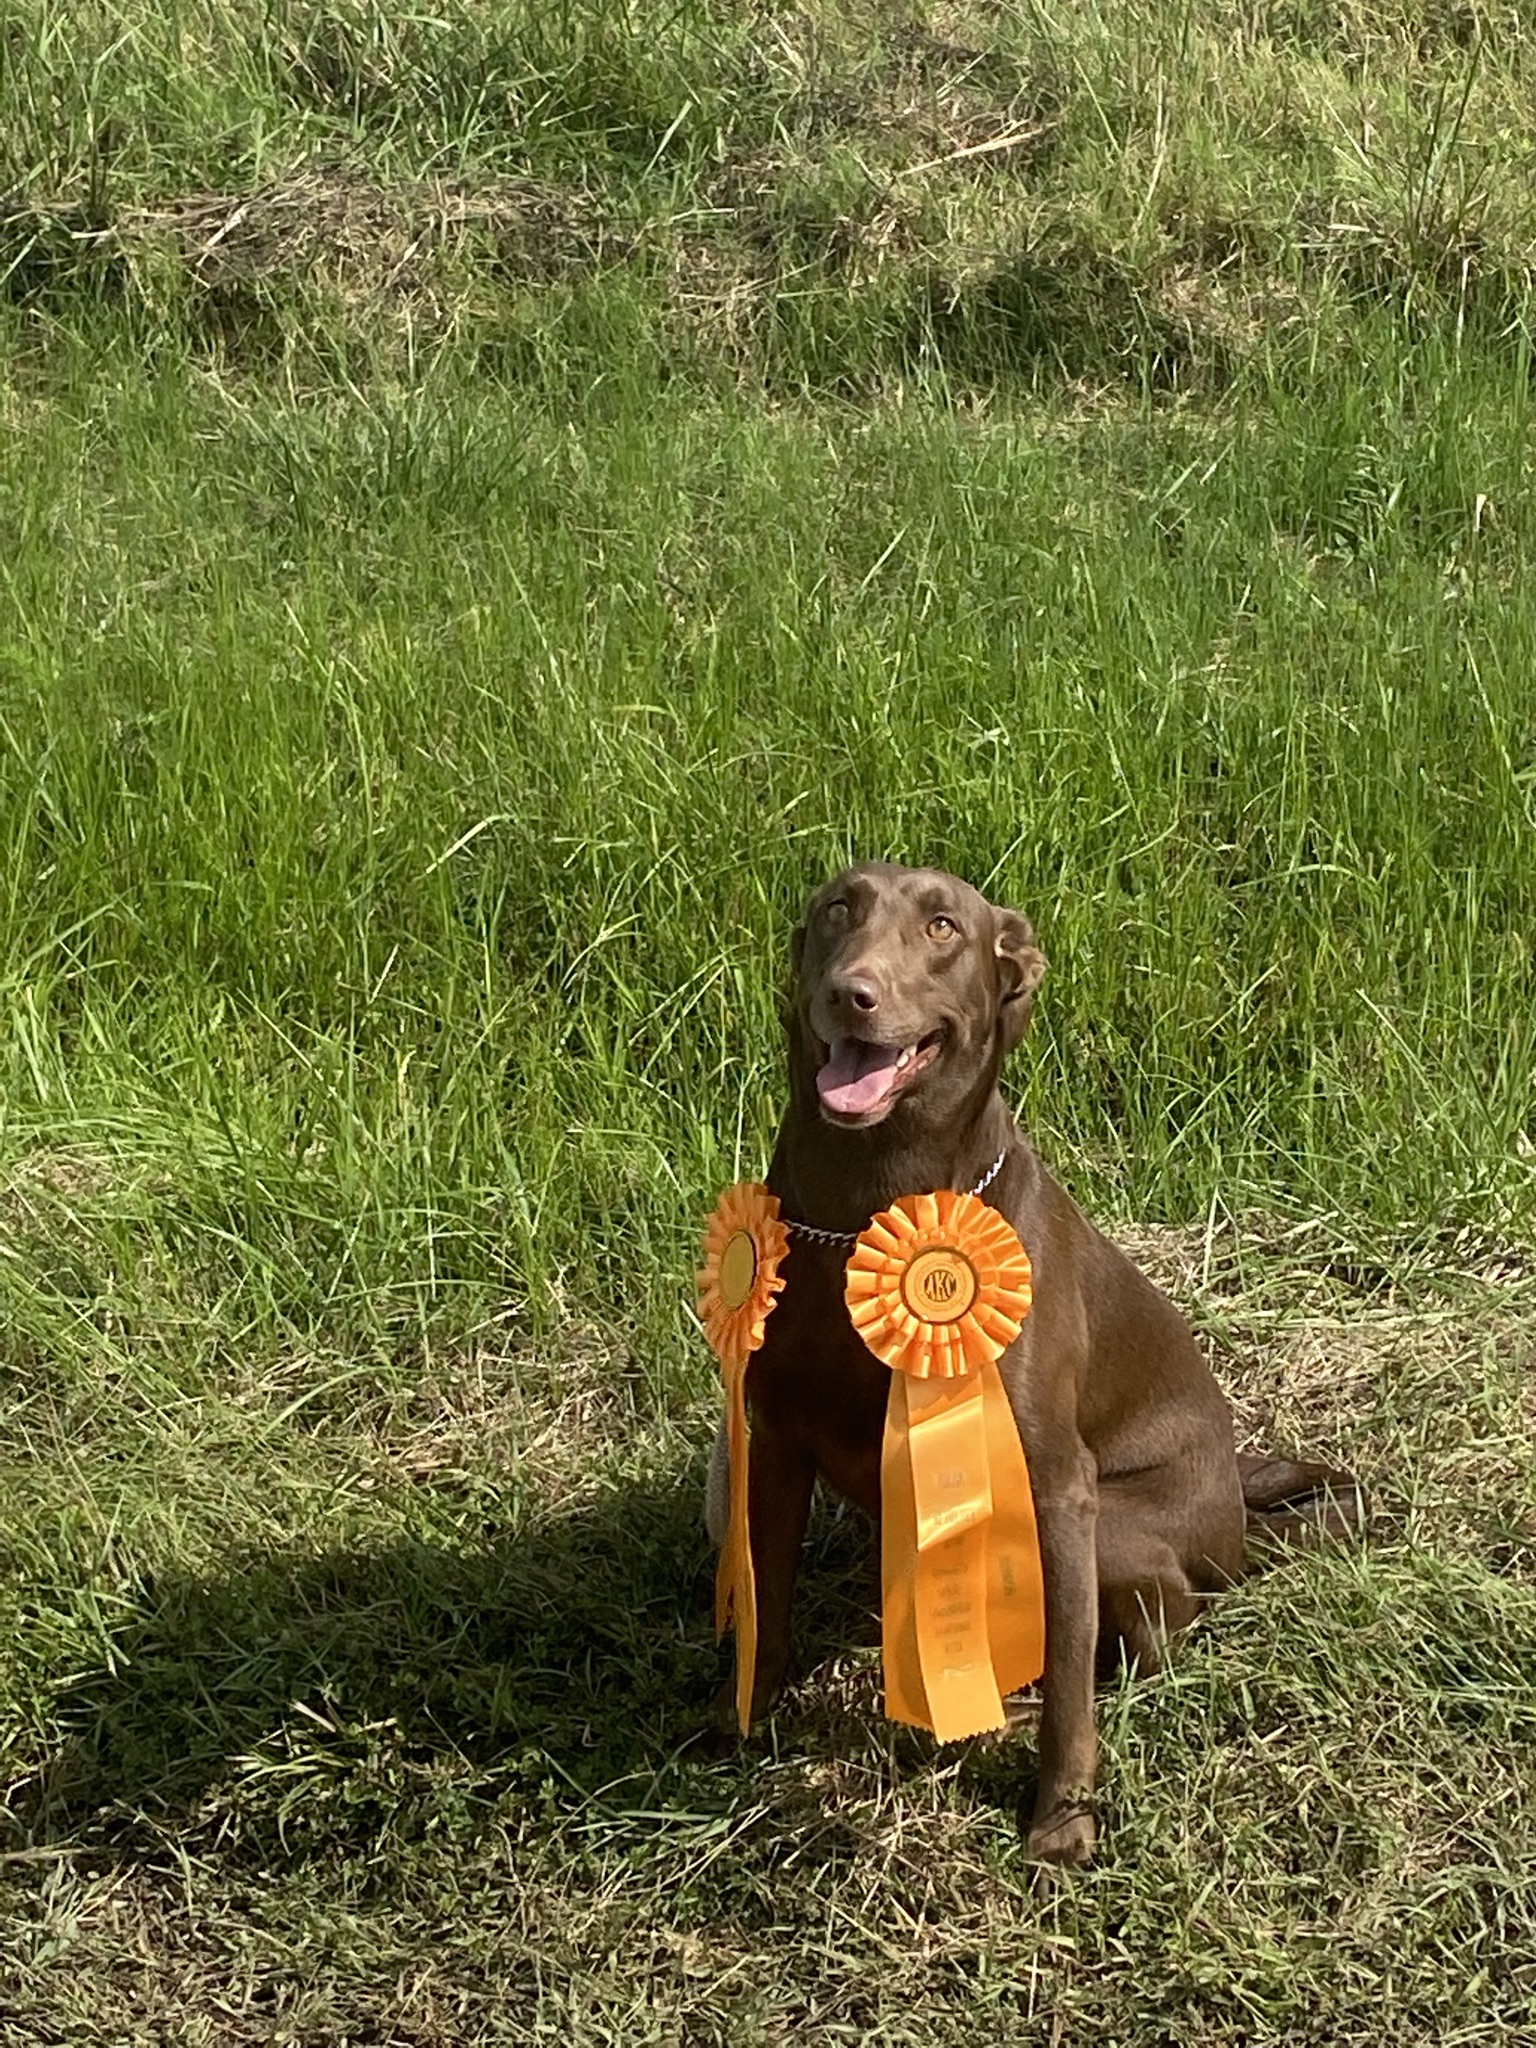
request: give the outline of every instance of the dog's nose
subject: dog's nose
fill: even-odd
[[[846,974],[836,978],[830,983],[828,991],[829,999],[833,1005],[868,1014],[877,1009],[880,999],[879,985],[869,976],[861,974]]]

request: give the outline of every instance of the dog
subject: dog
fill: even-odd
[[[746,1377],[751,1430],[749,1508],[759,1630],[752,1717],[769,1712],[791,1667],[790,1609],[815,1480],[879,1516],[881,1447],[890,1376],[854,1330],[843,1295],[850,1236],[901,1195],[977,1187],[1000,1160],[983,1196],[1017,1231],[1033,1264],[1034,1308],[999,1365],[1032,1476],[1047,1616],[1037,1793],[1024,1827],[1029,1855],[1043,1865],[1083,1865],[1095,1849],[1095,1682],[1123,1661],[1144,1674],[1158,1670],[1168,1642],[1243,1573],[1249,1536],[1347,1532],[1363,1521],[1363,1500],[1351,1475],[1285,1459],[1237,1456],[1229,1407],[1177,1309],[1077,1208],[1043,1165],[998,1092],[1001,1064],[1023,1037],[1047,964],[1028,921],[947,872],[868,862],[849,867],[815,892],[791,943],[792,989],[786,1012],[789,1098],[766,1180],[785,1218],[825,1236],[792,1232],[781,1292]],[[712,1458],[705,1519],[717,1544],[728,1520],[729,1476],[722,1430]],[[734,1681],[716,1701],[715,1727],[734,1727]]]

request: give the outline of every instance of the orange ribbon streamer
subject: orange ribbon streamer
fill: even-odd
[[[755,1581],[749,1529],[749,1433],[745,1405],[746,1360],[721,1364],[725,1387],[730,1476],[730,1514],[727,1534],[717,1563],[714,1612],[717,1639],[734,1625],[736,1640],[736,1698],[738,1725],[743,1735],[750,1731],[757,1644]]]
[[[750,1730],[757,1643],[755,1581],[749,1529],[749,1432],[744,1394],[749,1357],[762,1344],[767,1317],[785,1283],[777,1270],[788,1248],[788,1231],[779,1219],[779,1202],[761,1183],[740,1183],[725,1191],[707,1224],[698,1279],[700,1318],[720,1364],[725,1395],[730,1477],[730,1517],[718,1562],[715,1586],[715,1622],[717,1637],[733,1626],[736,1634],[736,1698],[738,1722],[743,1735]]]
[[[998,1367],[992,1362],[962,1379],[918,1381],[899,1371],[892,1374],[882,1454],[882,1643],[887,1715],[951,1741],[1006,1725],[1002,1696],[1033,1682],[1044,1670],[1044,1599],[1036,1520],[1024,1451]]]
[[[882,1635],[887,1714],[950,1741],[1006,1725],[1002,1697],[1039,1677],[1044,1667],[1044,1596],[1036,1520],[1024,1450],[996,1361],[1017,1334],[1032,1300],[1029,1261],[1010,1225],[976,1198],[945,1192],[904,1199],[870,1223],[849,1263],[846,1290],[852,1318],[872,1350],[893,1367],[882,1453]]]

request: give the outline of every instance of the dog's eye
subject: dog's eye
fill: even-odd
[[[958,935],[958,929],[952,919],[945,915],[939,914],[930,919],[927,927],[928,935],[936,940],[948,940]]]
[[[838,927],[847,923],[849,915],[849,905],[842,899],[837,899],[824,906],[822,913],[823,921],[830,926]]]

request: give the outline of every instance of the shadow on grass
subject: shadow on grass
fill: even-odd
[[[625,1786],[625,1807],[736,1803],[768,1752],[836,1756],[871,1745],[862,1679],[856,1704],[817,1675],[734,1761],[714,1763],[688,1749],[728,1665],[709,1627],[713,1558],[698,1522],[701,1473],[672,1484],[634,1486],[526,1530],[494,1530],[472,1548],[406,1538],[364,1550],[339,1548],[234,1557],[218,1575],[163,1574],[139,1587],[137,1615],[115,1634],[111,1663],[73,1679],[57,1701],[58,1740],[11,1813],[11,1847],[70,1842],[72,1853],[137,1856],[172,1830],[179,1841],[288,1863],[318,1853],[432,1833],[472,1839],[497,1815],[536,1810],[552,1821]],[[802,1670],[878,1639],[876,1542],[857,1512],[820,1508],[812,1525],[796,1608]],[[925,1767],[929,1745],[903,1731],[892,1747],[878,1738],[898,1770]],[[994,1762],[982,1767],[973,1791],[1012,1802]]]

